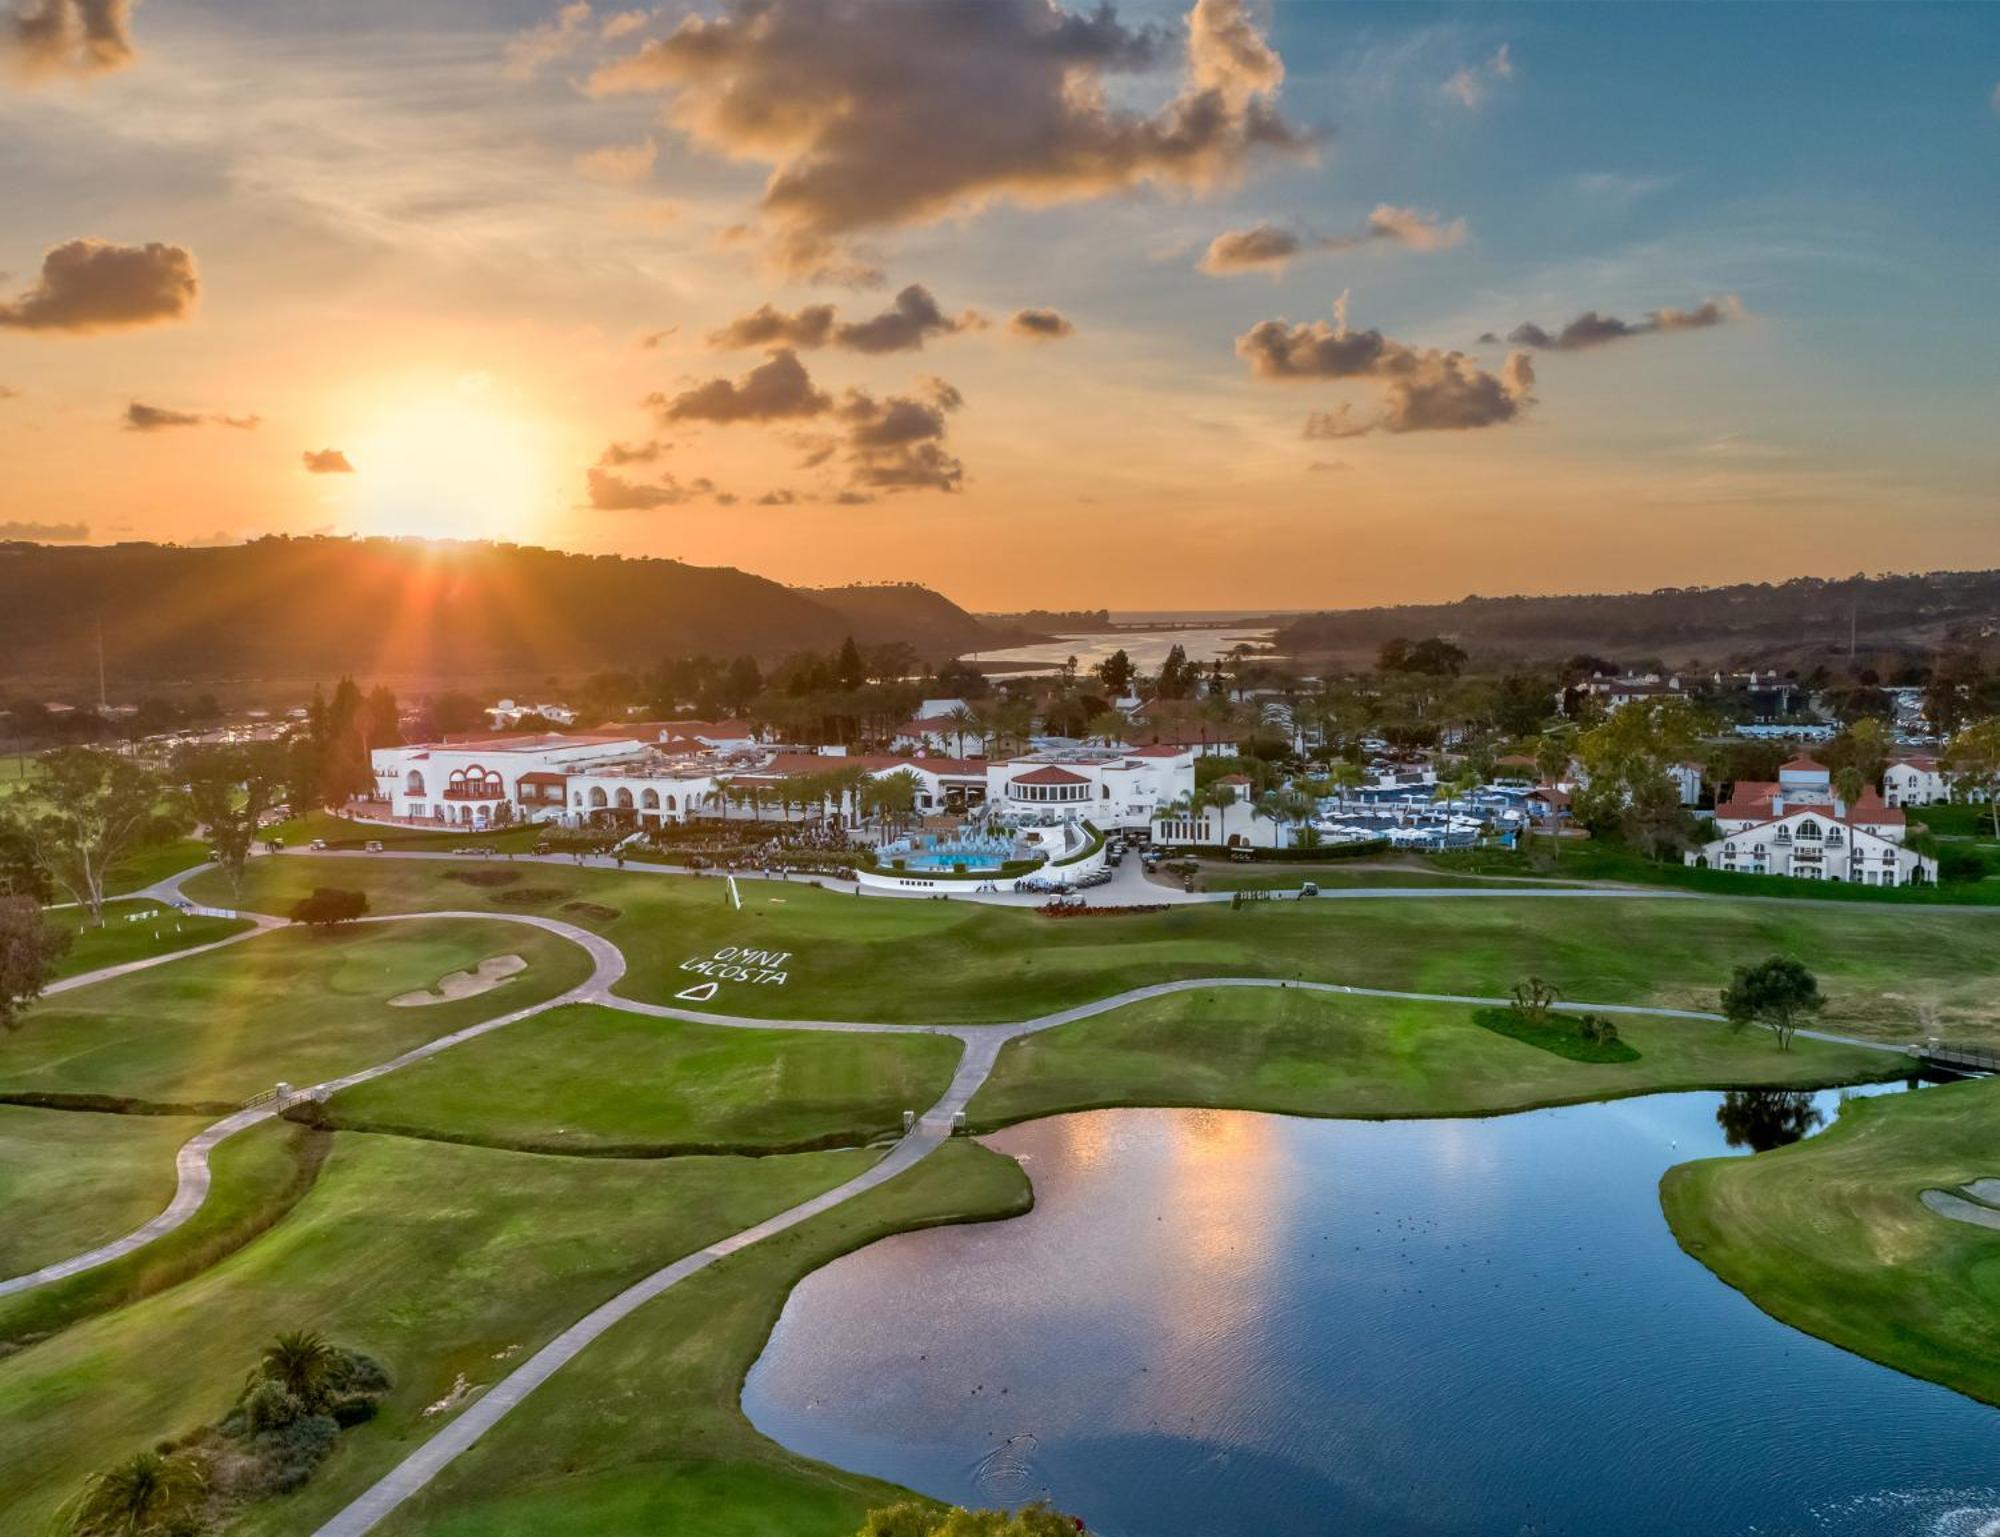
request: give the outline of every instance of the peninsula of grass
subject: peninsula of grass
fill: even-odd
[[[1032,1204],[1029,1182],[1016,1163],[975,1143],[955,1140],[893,1180],[794,1228],[746,1248],[681,1283],[610,1329],[377,1529],[380,1537],[602,1537],[608,1533],[672,1533],[703,1537],[851,1537],[868,1509],[911,1497],[905,1490],[796,1455],[758,1433],[739,1407],[742,1382],[765,1344],[792,1287],[810,1271],[880,1238],[911,1229],[1016,1215]]]
[[[228,919],[188,914],[149,900],[108,902],[102,926],[90,927],[87,910],[72,907],[49,909],[44,920],[70,934],[71,945],[57,966],[57,978],[65,978],[216,942],[253,927],[249,919]]]
[[[1277,977],[1499,999],[1524,975],[1547,976],[1577,1001],[1711,1010],[1733,966],[1779,954],[1797,956],[1814,971],[1831,1002],[1821,1020],[1829,1030],[1911,1040],[1929,1009],[1953,1038],[2000,1040],[2000,912],[1657,897],[1558,896],[1546,892],[1459,899],[1453,887],[1419,899],[1204,904],[1062,924],[1022,908],[853,896],[794,881],[738,881],[742,910],[730,907],[724,882],[648,871],[606,872],[546,862],[529,867],[546,905],[515,905],[446,877],[454,863],[379,856],[259,859],[247,874],[244,906],[279,913],[317,884],[362,887],[376,912],[449,908],[546,913],[583,923],[617,942],[631,964],[619,992],[662,1003],[700,979],[681,968],[731,946],[785,952],[783,985],[723,984],[704,1010],[769,1018],[965,1023],[1019,1021],[1159,981],[1231,975]]]
[[[430,1142],[339,1134],[314,1186],[283,1220],[190,1281],[74,1326],[0,1362],[0,1524],[7,1532],[38,1533],[91,1472],[222,1414],[240,1391],[243,1366],[275,1332],[311,1327],[381,1361],[395,1381],[376,1418],[343,1433],[336,1453],[297,1494],[257,1503],[231,1535],[308,1533],[445,1423],[458,1407],[576,1319],[651,1270],[801,1201],[869,1166],[873,1153],[833,1152],[784,1158],[617,1161],[553,1158]],[[619,1414],[597,1419],[592,1433],[616,1442],[618,1420],[673,1390],[657,1381]],[[703,1317],[693,1331],[708,1336],[715,1325]]]
[[[1379,1119],[1493,1114],[1642,1093],[1728,1087],[1824,1087],[1891,1076],[1907,1070],[1899,1058],[1884,1052],[1801,1039],[1783,1053],[1766,1034],[1740,1034],[1719,1023],[1620,1015],[1617,1027],[1639,1053],[1638,1061],[1578,1062],[1481,1027],[1465,1006],[1340,997],[1297,988],[1203,989],[1149,1000],[1011,1041],[968,1109],[968,1121],[981,1131],[1064,1111],[1127,1106],[1217,1107],[1324,1116]]]
[[[1701,1161],[1672,1168],[1663,1178],[1660,1198],[1681,1247],[1774,1317],[1855,1353],[2000,1405],[2000,1232],[1947,1219],[1924,1206],[1922,1193],[2000,1175],[2000,1081],[1982,1080],[1931,1088],[1921,1093],[1850,1099],[1831,1128],[1805,1141],[1751,1157]]]
[[[438,1036],[567,990],[589,976],[589,957],[572,941],[525,925],[443,918],[383,924],[357,924],[329,932],[289,928],[46,999],[26,1014],[19,1029],[0,1039],[0,1095],[112,1096],[155,1106],[213,1108],[235,1104],[281,1080],[301,1086],[383,1061]],[[392,1007],[394,996],[430,989],[443,977],[505,953],[520,955],[528,968],[490,992],[424,1007]]]
[[[125,1116],[69,1112],[0,1104],[0,1278],[15,1276],[116,1238],[155,1216],[169,1202],[175,1186],[174,1151],[207,1122],[198,1118]]]
[[[1594,1063],[1625,1063],[1639,1060],[1641,1055],[1629,1042],[1621,1038],[1608,1039],[1594,1038],[1584,1032],[1579,1015],[1554,1009],[1538,1016],[1514,1007],[1490,1007],[1473,1011],[1473,1022],[1483,1028],[1572,1061]]]
[[[854,1145],[901,1133],[903,1111],[927,1109],[947,1088],[963,1048],[953,1038],[918,1034],[858,1034],[752,1029],[686,1023],[573,1004],[542,1014],[332,1097],[324,1108],[325,1124],[539,1151],[628,1156],[660,1156],[700,1152],[768,1153]]]

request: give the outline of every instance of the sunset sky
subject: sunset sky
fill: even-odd
[[[475,0],[26,1],[0,40],[0,538],[209,542],[283,531],[483,537],[737,566],[798,584],[914,578],[970,606],[1310,607],[1528,590],[1611,589],[2000,562],[2000,7],[1199,5],[791,0],[638,9]]]

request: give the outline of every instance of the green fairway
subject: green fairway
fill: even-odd
[[[1199,878],[1200,888],[1211,891],[1295,891],[1308,880],[1323,890],[1347,889],[1491,887],[1507,883],[1495,878],[1437,870],[1418,866],[1387,868],[1334,864],[1319,865],[1301,862],[1263,864],[1206,864]],[[1176,890],[1181,889],[1178,878],[1164,883]],[[1563,884],[1567,882],[1537,882],[1541,884]]]
[[[168,1203],[175,1185],[174,1151],[207,1122],[197,1118],[94,1114],[0,1105],[0,1277],[14,1276],[118,1237],[154,1216]]]
[[[449,1418],[425,1407],[488,1385],[552,1335],[643,1274],[862,1170],[871,1153],[820,1153],[787,1158],[618,1161],[554,1158],[391,1138],[340,1135],[313,1191],[278,1225],[192,1281],[66,1331],[0,1363],[0,1531],[34,1533],[88,1474],[161,1438],[221,1417],[263,1344],[281,1329],[314,1328],[380,1359],[395,1381],[378,1419],[345,1434],[333,1458],[299,1494],[257,1505],[233,1532],[306,1533]],[[600,1418],[589,1433],[616,1442],[615,1424]],[[672,1392],[670,1384],[654,1383],[645,1398]]]
[[[707,1026],[639,1016],[595,1006],[573,1005],[541,1015],[391,1075],[340,1093],[327,1103],[331,1124],[345,1128],[391,1130],[534,1150],[643,1154],[696,1151],[764,1152],[856,1144],[901,1131],[902,1111],[927,1109],[946,1089],[962,1050],[956,1039],[923,1035],[852,1035]]]
[[[1231,988],[1183,993],[1139,1003],[1011,1042],[969,1108],[968,1121],[981,1130],[1068,1110],[1121,1106],[1210,1106],[1335,1116],[1383,1118],[1500,1113],[1541,1105],[1698,1087],[1826,1085],[1883,1077],[1899,1070],[1898,1059],[1879,1052],[1801,1040],[1785,1053],[1763,1032],[1739,1034],[1720,1024],[1620,1016],[1617,1028],[1642,1057],[1626,1063],[1587,1063],[1568,1060],[1477,1026],[1467,1006],[1332,997],[1303,991]]]
[[[171,1105],[230,1105],[281,1080],[302,1084],[377,1063],[437,1036],[563,991],[589,975],[588,957],[571,941],[522,925],[444,920],[356,925],[330,933],[291,928],[51,998],[29,1011],[19,1031],[0,1039],[0,1092],[115,1095]],[[426,1007],[391,1007],[391,997],[431,987],[447,974],[508,953],[524,957],[528,969],[488,993]]]
[[[2000,1404],[2000,1232],[1946,1219],[1921,1204],[1922,1192],[2000,1176],[2000,1080],[1940,1086],[1914,1094],[1850,1100],[1832,1127],[1814,1138],[1749,1158],[1712,1160],[1677,1166],[1662,1181],[1662,1202],[1681,1246],[1778,1319],[1867,1357]]]
[[[783,985],[724,981],[704,1009],[765,1017],[947,1023],[1019,1020],[1161,980],[1224,975],[1286,976],[1422,992],[1498,995],[1531,972],[1549,978],[1572,1000],[1712,1009],[1734,965],[1776,953],[1799,956],[1820,976],[1829,1028],[1907,1041],[1923,1032],[1923,1010],[1934,1006],[1943,1033],[1969,1039],[2000,1039],[2000,912],[1701,899],[1504,896],[1402,898],[1189,906],[1158,913],[1053,922],[1023,908],[857,897],[790,883],[742,880],[743,910],[728,907],[721,880],[521,863],[519,885],[486,891],[451,879],[454,863],[380,858],[262,860],[252,865],[245,905],[279,912],[315,883],[365,886],[378,911],[455,907],[544,912],[582,922],[616,940],[632,963],[620,991],[662,1003],[704,978],[681,967],[739,946],[785,954]],[[525,892],[538,902],[519,906],[502,899]]]
[[[46,920],[72,934],[72,944],[57,968],[61,978],[210,943],[252,927],[249,920],[195,916],[149,901],[122,901],[106,904],[104,925],[90,928],[87,911],[78,907],[47,909]]]
[[[793,1284],[810,1270],[882,1236],[927,1225],[1015,1214],[1031,1203],[1028,1181],[1016,1164],[971,1142],[953,1142],[898,1179],[722,1261],[649,1304],[610,1330],[377,1530],[389,1537],[852,1537],[866,1510],[908,1496],[891,1486],[799,1457],[758,1434],[740,1412],[739,1391]]]

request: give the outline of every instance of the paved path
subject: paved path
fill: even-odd
[[[153,956],[121,963],[74,975],[51,983],[42,990],[42,996],[58,994],[215,950],[247,940],[270,930],[287,926],[286,920],[244,912],[241,916],[254,926],[222,939]]]

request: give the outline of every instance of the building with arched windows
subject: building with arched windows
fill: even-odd
[[[1887,805],[1871,786],[1849,803],[1835,792],[1828,769],[1813,760],[1802,758],[1783,764],[1777,782],[1737,782],[1728,801],[1716,805],[1714,819],[1716,837],[1686,855],[1686,863],[1729,872],[1895,887],[1937,879],[1937,861],[1905,846],[1908,819],[1900,808]]]

